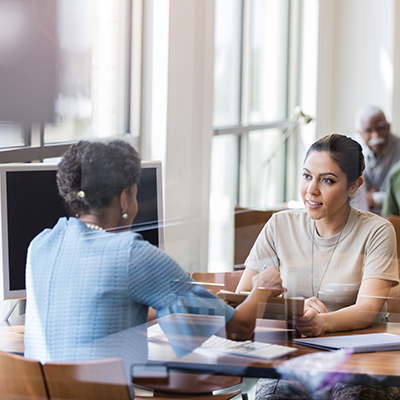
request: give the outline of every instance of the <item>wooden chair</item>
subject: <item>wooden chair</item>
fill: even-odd
[[[130,394],[123,363],[120,358],[103,360],[82,362],[54,362],[43,364],[43,373],[48,390],[50,399],[55,400],[108,400],[112,399],[125,400],[130,400]]]
[[[396,242],[397,246],[398,256],[400,256],[399,249],[400,251],[400,216],[392,215],[391,214],[388,218],[391,223],[393,224],[396,234]]]
[[[388,306],[389,317],[391,322],[400,322],[400,285],[395,286],[397,287],[392,288],[389,294],[389,298],[387,302]],[[399,276],[400,274],[400,217],[395,215],[390,215],[388,219],[392,223],[394,227],[396,232],[398,261],[399,263]]]
[[[244,262],[248,255],[257,237],[265,224],[273,214],[279,210],[254,210],[246,208],[242,208],[237,206],[235,208],[235,213],[234,224],[235,228],[234,251],[234,259],[235,269],[239,269],[244,267]]]
[[[243,269],[238,271],[218,272],[212,273],[193,272],[191,277],[198,282],[210,283],[211,285],[204,284],[204,286],[213,293],[215,294],[221,290],[221,289],[229,291],[235,291],[238,284],[243,273]]]
[[[18,399],[33,400],[48,400],[49,398],[44,381],[40,362],[9,353],[7,353],[0,351],[0,399],[5,400],[14,400]]]

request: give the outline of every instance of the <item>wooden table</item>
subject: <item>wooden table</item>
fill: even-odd
[[[266,361],[244,357],[217,354],[208,357],[196,351],[182,358],[177,358],[169,344],[149,342],[149,356],[148,367],[164,365],[168,371],[173,371],[227,375],[277,378],[281,376],[277,369],[282,368],[287,360],[313,353],[317,353],[329,355],[333,353],[315,349],[307,346],[292,344],[293,331],[288,330],[284,321],[270,320],[258,320],[255,335],[255,340],[271,343],[291,346],[299,349],[292,355],[279,360]],[[318,370],[334,372],[338,375],[340,381],[363,384],[400,385],[400,350],[396,351],[390,351],[352,354],[346,363],[338,367],[330,368],[324,366]],[[348,332],[328,334],[323,336],[329,336],[388,332],[400,335],[400,323],[376,323],[371,327],[366,329]],[[302,368],[310,373],[316,366]]]
[[[258,320],[255,335],[255,340],[278,344],[289,345],[299,349],[293,355],[279,360],[266,361],[237,356],[213,354],[207,356],[202,352],[195,351],[181,358],[176,357],[171,347],[168,343],[155,342],[149,341],[149,354],[147,367],[151,369],[157,367],[163,367],[169,371],[173,371],[254,377],[280,377],[278,370],[287,360],[297,357],[318,352],[328,354],[332,353],[317,350],[306,346],[292,344],[291,336],[293,332],[286,329],[284,321],[268,320]],[[341,380],[349,382],[400,386],[400,350],[369,353],[362,353],[352,354],[347,362],[339,367],[332,368],[331,371],[337,373]],[[0,323],[0,350],[19,354],[23,354],[24,348],[23,336],[24,332],[24,316]],[[400,335],[400,323],[376,323],[371,327],[366,329],[348,332],[330,334],[326,336],[388,332]],[[306,371],[311,371],[314,367],[307,367]],[[324,366],[323,370],[330,370]]]
[[[24,354],[24,331],[25,315],[19,317],[11,319],[5,322],[0,322],[0,350],[7,352],[10,352],[22,355]]]

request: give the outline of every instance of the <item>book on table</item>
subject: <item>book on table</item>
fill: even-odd
[[[381,333],[374,333],[366,334],[348,335],[334,336],[310,338],[302,338],[294,339],[293,343],[314,347],[320,349],[333,351],[340,350],[351,350],[356,353],[365,352],[372,352],[383,351],[400,350],[400,335],[385,332]]]

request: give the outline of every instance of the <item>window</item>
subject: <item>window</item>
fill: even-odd
[[[217,0],[215,14],[215,49],[214,54],[215,58],[214,65],[214,105],[213,124],[218,127],[231,126],[236,126],[240,124],[240,84],[241,58],[242,4],[242,0]]]
[[[129,101],[130,73],[131,1],[88,0],[83,2],[76,0],[58,0],[56,10],[56,37],[49,38],[56,43],[56,96],[54,106],[55,122],[42,124],[22,124],[12,121],[0,121],[0,162],[31,161],[60,156],[68,148],[68,143],[83,139],[95,138],[100,139],[124,135],[129,132]],[[41,20],[42,9],[38,8],[32,18],[43,31],[47,30]]]
[[[124,135],[130,130],[129,118],[130,102],[131,33],[132,0],[111,1],[107,0],[51,0],[38,2],[27,0],[0,2],[0,66],[3,67],[6,60],[14,60],[10,55],[19,53],[13,49],[21,48],[20,53],[31,61],[40,55],[42,59],[39,63],[53,70],[53,59],[50,64],[48,60],[34,45],[35,52],[29,53],[29,34],[27,29],[38,32],[41,37],[56,44],[56,93],[54,106],[55,122],[42,124],[0,119],[0,163],[42,161],[60,157],[72,142],[82,139],[102,139]],[[4,315],[10,307],[10,301],[0,302],[0,310]],[[22,87],[23,83],[17,80],[21,87],[13,86],[13,92],[29,91],[30,87]],[[9,92],[3,90],[0,99],[9,105]],[[24,301],[13,315],[23,313]],[[47,22],[56,26],[48,30]],[[45,76],[46,82],[53,81],[49,76]]]
[[[24,138],[22,132],[22,125],[15,123],[11,121],[0,121],[0,147],[5,147],[20,146],[24,144]]]
[[[284,133],[289,124],[288,106],[289,102],[290,0],[216,0],[215,26],[214,97],[214,131],[211,172],[209,270],[228,270],[232,268],[233,260],[228,254],[233,255],[233,226],[235,205],[263,209],[275,206],[286,200],[286,147],[284,146],[273,155],[272,150]]]

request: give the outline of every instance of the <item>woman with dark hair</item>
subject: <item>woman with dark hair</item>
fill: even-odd
[[[398,283],[398,270],[396,254],[396,238],[393,226],[383,218],[368,212],[362,212],[351,207],[349,203],[363,182],[364,161],[361,146],[354,140],[344,135],[332,134],[317,141],[308,150],[304,162],[300,193],[306,209],[286,211],[274,214],[264,227],[245,262],[246,269],[238,286],[239,291],[250,289],[250,280],[267,266],[275,266],[280,272],[289,297],[302,296],[306,298],[304,315],[297,319],[297,329],[306,336],[318,336],[325,332],[359,329],[369,326],[377,319],[382,320],[386,314],[385,301],[391,287]]]
[[[140,158],[135,149],[126,142],[117,140],[107,143],[81,141],[71,146],[60,161],[57,178],[59,190],[71,213],[71,218],[61,218],[52,229],[47,229],[34,238],[28,249],[26,278],[27,304],[25,327],[25,356],[43,361],[78,361],[114,357],[121,357],[124,361],[128,379],[132,374],[133,364],[144,365],[147,357],[147,319],[149,306],[157,310],[157,318],[176,312],[210,313],[221,317],[228,335],[235,335],[239,338],[248,337],[254,329],[258,303],[283,290],[278,272],[272,268],[255,278],[252,291],[247,301],[234,310],[201,286],[191,284],[192,280],[182,268],[163,251],[143,240],[139,234],[129,230],[137,212],[136,194],[140,176]],[[176,327],[171,324],[164,326],[161,317],[160,324],[170,335],[171,343],[178,355],[186,354],[198,345],[191,337],[208,337],[222,326],[189,325]]]
[[[249,289],[251,280],[267,267],[274,266],[281,274],[287,297],[305,297],[304,315],[296,318],[296,325],[301,334],[308,336],[318,336],[326,332],[353,330],[368,327],[375,321],[385,321],[386,309],[386,299],[391,288],[399,283],[395,232],[393,227],[387,220],[374,214],[357,210],[350,206],[350,202],[363,182],[364,159],[361,146],[355,141],[345,135],[331,134],[315,142],[308,150],[304,162],[300,190],[305,209],[279,212],[273,215],[262,230],[245,262],[246,268],[237,290],[242,291]]]

